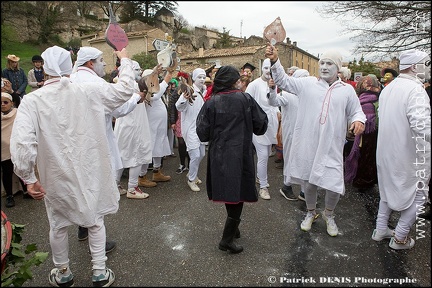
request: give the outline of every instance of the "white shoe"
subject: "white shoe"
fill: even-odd
[[[396,250],[410,249],[414,247],[415,243],[415,240],[410,237],[405,237],[407,238],[403,241],[397,241],[395,237],[393,236],[390,241],[389,243],[389,247]]]
[[[197,185],[195,181],[190,181],[188,180],[187,182],[192,191],[197,192],[201,191],[200,190],[200,189]]]
[[[334,220],[334,215],[328,216],[326,216],[325,211],[322,215],[322,216],[325,221],[327,225],[327,233],[331,236],[337,236],[338,232],[338,228]]]
[[[256,183],[259,184],[260,184],[259,178],[256,178]],[[271,186],[267,183],[266,187],[268,188]]]
[[[134,199],[144,199],[149,197],[149,194],[145,193],[146,192],[141,191],[139,187],[134,187],[136,188],[129,188],[127,192],[127,198]]]
[[[197,177],[199,176],[197,176],[194,182],[197,184],[202,184],[202,181]],[[187,173],[186,177],[188,178],[189,177],[189,173]]]
[[[316,213],[315,213],[308,211],[304,220],[302,221],[301,226],[301,230],[305,231],[309,231],[310,230],[313,223],[318,219],[320,214]]]
[[[125,195],[127,192],[126,188],[125,190],[121,185],[118,185],[119,194],[121,195]]]
[[[371,238],[376,241],[380,241],[383,240],[387,238],[391,238],[394,234],[394,230],[392,230],[387,227],[387,230],[383,232],[379,231],[381,230],[374,229],[373,233]]]
[[[262,199],[269,200],[271,199],[268,189],[269,188],[260,188],[259,193],[259,195]]]

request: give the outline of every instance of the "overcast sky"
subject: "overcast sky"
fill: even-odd
[[[336,20],[324,19],[315,11],[315,7],[321,7],[326,1],[301,2],[303,1],[260,1],[256,2],[242,1],[202,1],[198,2],[178,1],[177,13],[183,16],[191,26],[201,26],[205,25],[208,28],[215,28],[222,32],[224,27],[228,31],[230,35],[238,37],[242,36],[247,38],[252,35],[263,37],[263,32],[265,27],[274,21],[277,17],[281,17],[282,23],[291,42],[296,41],[298,47],[316,56],[330,49],[338,49],[342,53],[344,62],[352,61],[355,57],[358,61],[362,55],[353,55],[352,51],[355,45],[344,32],[341,26]]]

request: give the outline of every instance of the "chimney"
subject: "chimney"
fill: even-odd
[[[295,46],[297,46],[297,41],[294,41],[293,44]]]
[[[202,48],[199,48],[198,53],[198,57],[203,57],[204,55],[204,48],[200,47]]]
[[[290,38],[288,36],[286,39],[286,43],[289,44],[291,44]]]

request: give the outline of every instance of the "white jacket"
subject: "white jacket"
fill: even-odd
[[[399,211],[406,209],[413,204],[418,185],[426,184],[423,191],[427,200],[428,194],[428,186],[431,169],[431,119],[430,100],[421,82],[416,79],[405,74],[401,74],[383,89],[379,97],[378,122],[377,160],[377,166],[379,190],[381,199],[385,201],[392,210]]]
[[[341,194],[345,194],[345,188],[343,174],[343,149],[345,141],[347,123],[357,121],[366,122],[366,117],[362,110],[359,100],[352,86],[339,80],[333,83],[330,87],[326,81],[312,76],[297,78],[287,76],[279,60],[271,68],[273,78],[277,86],[283,90],[297,95],[299,99],[296,124],[294,130],[293,139],[288,167],[290,177],[289,182],[301,184],[305,181],[331,191]]]
[[[199,113],[204,103],[203,96],[206,92],[205,90],[201,94],[199,88],[193,83],[194,90],[195,100],[191,103],[181,94],[175,105],[176,105],[177,110],[181,112],[181,127],[182,135],[185,141],[187,147],[187,151],[199,148],[201,144],[205,143],[201,142],[196,132],[196,120]]]
[[[51,228],[59,228],[74,224],[86,227],[94,226],[99,216],[117,212],[119,204],[119,194],[114,175],[111,171],[110,152],[105,130],[105,115],[120,106],[133,95],[134,76],[131,59],[121,59],[120,80],[118,84],[100,83],[70,83],[68,79],[50,79],[46,81],[43,87],[25,96],[20,105],[14,125],[11,138],[11,153],[14,166],[14,172],[27,183],[33,183],[37,181],[35,174],[35,163],[37,165],[41,183],[47,192],[44,199]]]

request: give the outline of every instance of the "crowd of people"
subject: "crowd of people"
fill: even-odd
[[[382,70],[383,80],[371,74],[362,76],[357,83],[351,80],[351,71],[342,65],[342,56],[338,51],[330,50],[321,54],[319,61],[319,77],[311,76],[308,71],[294,66],[286,69],[281,65],[276,47],[267,44],[259,78],[252,79],[253,66],[247,62],[240,70],[230,65],[218,66],[210,73],[199,67],[189,74],[161,66],[142,68],[138,62],[130,59],[126,49],[114,52],[119,60],[112,81],[104,81],[106,65],[101,51],[92,47],[81,47],[73,64],[69,51],[55,45],[32,58],[34,66],[25,76],[16,55],[7,55],[7,66],[2,72],[2,181],[7,196],[6,207],[13,208],[12,177],[14,172],[21,182],[23,193],[37,200],[44,200],[50,225],[49,238],[55,266],[48,275],[51,286],[71,287],[75,278],[69,268],[68,239],[68,225],[78,225],[78,240],[88,240],[91,254],[94,286],[109,287],[115,280],[115,273],[105,266],[107,255],[117,244],[106,239],[104,216],[117,212],[121,194],[130,199],[147,199],[158,182],[171,182],[170,171],[163,171],[163,158],[172,156],[177,145],[179,166],[175,173],[187,173],[185,181],[192,192],[201,192],[199,171],[205,171],[208,200],[225,204],[227,213],[219,249],[236,254],[244,249],[234,241],[241,237],[239,228],[244,203],[273,199],[268,179],[268,164],[274,145],[278,150],[282,166],[283,183],[278,191],[288,201],[304,200],[307,210],[299,228],[307,233],[320,217],[325,221],[327,234],[335,238],[339,233],[335,211],[347,184],[351,184],[362,194],[377,186],[380,198],[375,229],[371,229],[373,241],[389,240],[389,247],[396,250],[413,248],[415,241],[408,236],[418,214],[418,207],[429,205],[430,157],[430,84],[430,56],[420,50],[409,50],[401,53],[399,71]],[[324,211],[317,211],[318,187],[325,190]],[[387,227],[392,210],[401,213],[396,228]],[[124,169],[128,169],[127,188],[121,185]],[[300,186],[300,195],[295,195],[293,185]],[[207,167],[199,166],[207,153]],[[27,86],[31,87],[29,94],[25,94]]]

